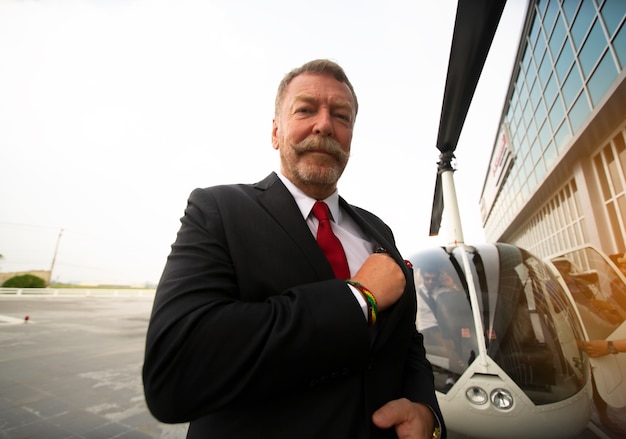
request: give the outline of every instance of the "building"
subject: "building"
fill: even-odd
[[[482,218],[487,240],[509,242],[525,248],[540,257],[546,257],[582,244],[592,244],[608,255],[626,252],[626,24],[626,0],[530,0],[509,88],[480,201]]]

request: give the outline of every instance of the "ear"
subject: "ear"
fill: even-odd
[[[278,132],[278,123],[275,117],[272,122],[272,144],[274,149],[277,150],[279,149]]]

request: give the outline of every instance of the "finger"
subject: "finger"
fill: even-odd
[[[389,428],[404,421],[406,417],[406,413],[403,409],[403,400],[394,400],[385,404],[374,413],[372,417],[374,424],[383,429]]]

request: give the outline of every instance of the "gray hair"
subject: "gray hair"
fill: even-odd
[[[343,69],[336,63],[326,59],[319,59],[317,60],[310,61],[299,67],[292,70],[286,74],[280,83],[278,89],[275,102],[275,116],[278,117],[281,111],[282,103],[287,87],[293,79],[299,75],[306,73],[318,74],[323,73],[328,73],[334,76],[339,81],[346,84],[350,90],[355,103],[355,116],[358,112],[358,101],[353,87]]]

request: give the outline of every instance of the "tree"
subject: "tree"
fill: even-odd
[[[45,280],[37,276],[29,274],[25,274],[12,277],[7,280],[3,283],[2,287],[15,288],[45,288],[46,286]]]

